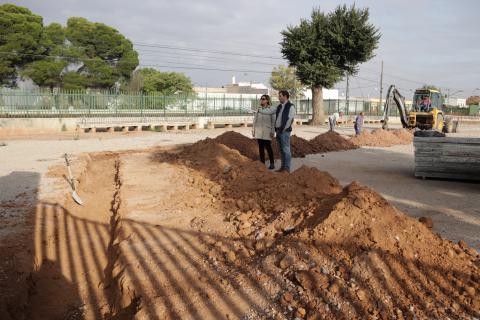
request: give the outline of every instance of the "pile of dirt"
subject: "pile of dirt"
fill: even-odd
[[[478,253],[463,242],[456,244],[443,239],[420,222],[398,211],[376,192],[355,182],[343,188],[335,178],[314,168],[303,167],[290,174],[273,174],[257,162],[250,161],[236,152],[207,140],[186,148],[178,154],[177,161],[201,173],[217,188],[208,187],[210,193],[223,203],[226,217],[235,227],[235,241],[232,251],[216,255],[215,261],[241,266],[258,283],[262,283],[288,318],[325,319],[367,319],[463,318],[480,316],[480,258]],[[211,162],[200,160],[196,150],[202,150],[203,157],[214,160],[216,169],[212,171]]]
[[[217,143],[222,144],[232,149],[237,150],[243,155],[253,160],[258,159],[258,145],[256,141],[245,136],[239,133],[232,131],[228,131],[224,133],[213,139],[213,141]]]
[[[354,136],[349,140],[353,143],[358,146],[386,147],[401,144],[410,144],[413,140],[413,135],[408,131],[403,129],[389,130],[377,129],[370,131],[366,129],[360,135]]]
[[[341,151],[355,149],[359,147],[350,141],[344,138],[339,134],[332,131],[326,132],[328,133],[321,134],[310,140],[310,144],[312,145],[313,153],[322,153],[336,151]]]
[[[300,158],[310,154],[321,153],[354,149],[358,148],[359,146],[342,137],[342,136],[334,132],[327,132],[316,137],[309,141],[295,135],[291,135],[291,149],[292,157],[296,158]],[[259,159],[257,143],[255,139],[251,139],[239,133],[232,131],[228,131],[213,139],[213,142],[222,144],[230,148],[238,151],[243,155],[253,160]],[[279,148],[276,139],[272,139],[272,145],[275,159],[280,158]]]
[[[413,142],[413,132],[405,129],[395,129],[390,131],[399,138],[402,142],[402,144],[409,144]]]

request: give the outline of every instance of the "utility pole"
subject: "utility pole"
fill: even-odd
[[[379,102],[380,100],[379,108],[383,107],[382,106],[383,89],[383,59],[381,62],[381,67],[380,84],[380,93]]]
[[[348,114],[349,108],[349,74],[347,71],[346,84],[346,110],[344,110],[345,114]]]

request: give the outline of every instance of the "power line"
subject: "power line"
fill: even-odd
[[[216,71],[235,72],[252,73],[267,74],[271,74],[271,71],[246,70],[232,69],[211,68],[207,66],[203,67],[193,67],[175,66],[169,65],[145,64],[141,64],[138,66],[147,67],[170,68],[178,69],[199,70]]]
[[[137,43],[133,43],[134,45],[144,47],[158,48],[162,49],[173,50],[187,51],[196,52],[200,52],[216,54],[231,55],[235,56],[254,57],[259,58],[272,59],[283,60],[283,58],[279,57],[251,54],[231,51],[211,50],[198,48],[188,47],[180,47],[168,45],[152,44]]]
[[[142,56],[146,55],[143,51],[149,53],[153,53],[152,57],[157,55],[169,57],[175,57],[183,59],[187,59],[196,60],[203,59],[211,61],[223,62],[227,62],[231,63],[233,59],[238,59],[234,62],[241,63],[256,64],[261,65],[274,66],[278,66],[278,63],[271,63],[263,62],[248,60],[240,60],[237,58],[224,58],[218,57],[204,56],[196,54],[191,54],[180,52],[176,53],[160,52],[155,50],[151,51],[145,49],[141,49]]]

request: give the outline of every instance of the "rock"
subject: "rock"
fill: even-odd
[[[242,199],[238,199],[235,203],[236,204],[238,209],[242,209],[245,205],[245,201],[244,203]]]
[[[460,240],[458,243],[458,245],[459,245],[461,249],[465,250],[468,249],[468,246],[464,240]]]
[[[236,217],[237,220],[241,222],[247,221],[251,217],[252,213],[253,212],[249,211],[245,213],[243,213],[241,214]]]
[[[447,254],[449,258],[453,258],[455,255],[454,249],[453,251],[451,248],[449,248]]]
[[[474,248],[469,248],[467,251],[468,254],[474,257],[475,257],[479,254],[478,253]]]
[[[337,294],[340,290],[341,286],[338,280],[336,278],[330,285],[328,288],[328,291],[333,294]]]
[[[360,289],[360,290],[357,291],[356,294],[359,300],[361,301],[365,301],[367,299],[367,295],[366,295],[365,291],[364,291]]]
[[[430,229],[433,228],[433,220],[431,218],[427,217],[421,217],[419,218],[419,222],[420,222]]]
[[[361,209],[365,209],[368,208],[369,204],[368,200],[364,198],[358,197],[353,201],[353,204],[357,207]]]
[[[311,290],[315,288],[314,278],[312,276],[309,271],[299,271],[295,273],[295,277],[296,279],[304,289],[306,289]]]
[[[287,254],[279,263],[280,268],[283,270],[287,269],[288,268],[294,264],[295,260],[295,258],[290,255]]]
[[[229,251],[226,253],[226,257],[229,262],[235,262],[236,258],[236,256],[235,252],[231,251]]]
[[[266,249],[266,242],[262,240],[260,240],[255,243],[255,250],[258,251],[262,251]]]
[[[475,288],[471,287],[472,286],[467,286],[465,289],[465,290],[470,296],[474,297],[475,295],[475,290],[476,292]]]
[[[306,310],[304,308],[300,307],[296,310],[295,316],[296,316],[300,318],[304,318],[306,314]]]
[[[293,296],[290,292],[286,292],[282,297],[282,300],[287,303],[293,300]]]
[[[210,188],[210,193],[215,196],[220,194],[222,190],[221,186],[217,185],[214,185],[214,186]]]
[[[453,310],[458,311],[460,309],[460,305],[458,303],[454,302],[452,302],[451,307]]]
[[[231,171],[232,170],[232,166],[228,165],[227,164],[224,168],[223,173],[225,174]]]
[[[298,271],[295,275],[296,280],[297,280],[304,289],[313,290],[317,288],[327,288],[329,284],[329,280],[328,276],[325,275],[317,272],[311,271]]]

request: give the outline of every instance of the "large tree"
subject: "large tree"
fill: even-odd
[[[280,65],[280,66],[276,67],[272,70],[270,79],[269,81],[272,88],[278,91],[283,90],[288,90],[293,97],[298,97],[301,93],[304,88],[304,86],[301,82],[297,77],[295,73],[295,69],[293,67]]]
[[[42,50],[41,45],[41,40],[43,29],[43,24],[42,17],[34,14],[29,9],[9,4],[4,4],[0,6],[0,85],[15,86],[17,81],[18,76],[17,71],[25,65],[37,59]]]
[[[190,78],[181,73],[173,72],[163,72],[150,68],[144,68],[142,69],[136,70],[131,80],[142,83],[141,91],[148,93],[158,92],[163,95],[172,95],[178,93],[189,93],[193,92],[193,86]]]
[[[323,124],[325,119],[323,103],[323,88],[331,88],[348,74],[352,75],[358,72],[358,64],[367,61],[373,57],[373,51],[377,48],[380,34],[377,28],[368,22],[369,18],[368,9],[357,9],[354,5],[348,8],[344,5],[337,7],[332,13],[323,13],[318,9],[314,9],[309,20],[303,18],[298,26],[288,26],[282,33],[283,38],[281,43],[283,56],[289,61],[290,65],[295,67],[298,78],[312,89],[312,101],[313,113],[312,124]]]
[[[83,18],[73,17],[68,19],[65,31],[67,39],[71,45],[79,50],[80,54],[75,63],[79,66],[76,71],[83,79],[87,84],[88,87],[97,88],[111,88],[116,83],[130,78],[133,71],[138,65],[138,54],[133,48],[133,44],[115,29],[104,24],[91,22]]]

